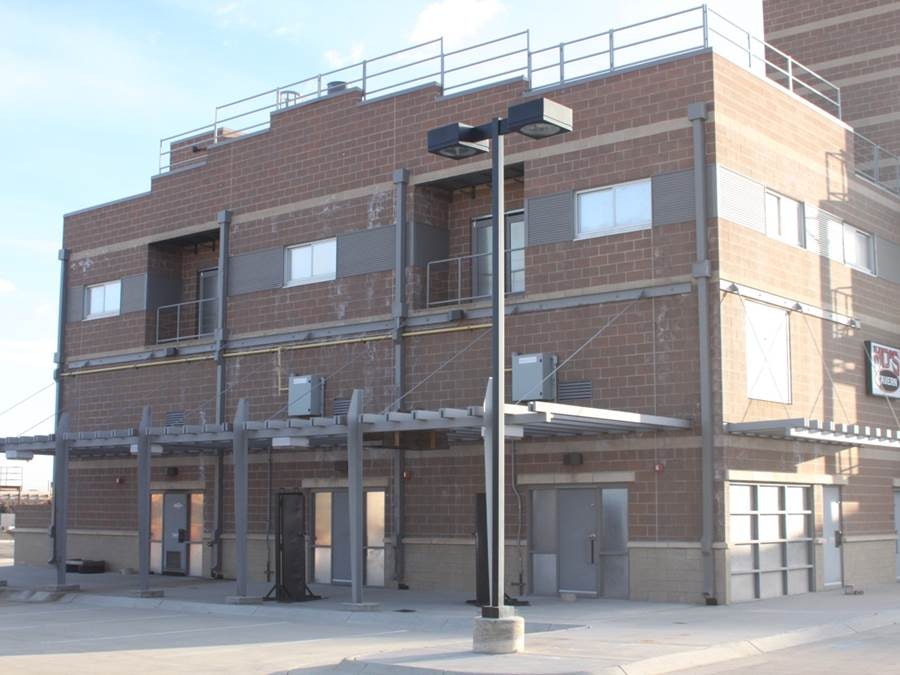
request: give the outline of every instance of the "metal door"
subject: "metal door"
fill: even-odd
[[[627,598],[629,593],[628,578],[628,518],[627,514],[628,500],[627,489],[621,488],[602,489],[602,534],[600,550],[602,587],[603,597]]]
[[[163,501],[163,572],[169,574],[187,574],[188,568],[188,493],[165,493]]]
[[[559,533],[559,552],[558,583],[560,592],[571,592],[596,596],[598,592],[598,543],[597,539],[598,527],[598,489],[560,489],[558,495]]]
[[[900,581],[900,492],[894,492],[894,511],[895,531],[897,531],[898,537],[895,543],[896,551],[896,578]]]
[[[842,581],[842,536],[840,488],[835,486],[824,486],[823,491],[823,537],[825,541],[824,548],[824,582],[825,586],[834,585],[840,585]]]
[[[331,562],[332,582],[338,584],[351,584],[350,540],[349,517],[349,505],[348,492],[343,490],[332,492],[332,535]]]
[[[199,310],[198,335],[206,335],[214,333],[218,318],[217,290],[218,280],[218,269],[202,270],[199,275]]]

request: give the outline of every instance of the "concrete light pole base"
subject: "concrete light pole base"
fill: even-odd
[[[520,653],[524,651],[524,619],[520,615],[500,618],[484,618],[480,617],[475,619],[473,639],[473,651],[479,653],[497,654]]]
[[[39,587],[36,590],[40,592],[57,593],[80,592],[80,585],[76,584],[52,584]]]
[[[342,607],[352,612],[376,612],[381,610],[381,606],[380,603],[371,602],[355,603],[350,602],[348,603],[342,603]]]

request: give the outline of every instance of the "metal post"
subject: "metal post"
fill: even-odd
[[[488,511],[491,530],[489,541],[491,582],[491,605],[482,609],[482,617],[497,618],[510,615],[504,604],[505,486],[504,477],[505,441],[505,425],[504,408],[505,398],[504,375],[505,346],[505,224],[504,173],[504,139],[501,128],[502,120],[497,118],[491,122],[492,182],[492,323],[492,376],[490,434],[491,454],[489,482],[486,486]]]
[[[247,597],[247,565],[248,505],[248,442],[246,428],[246,424],[248,417],[248,408],[246,400],[242,398],[238,404],[233,423],[233,447],[235,547],[236,585],[236,597],[241,598]]]
[[[608,32],[608,40],[609,62],[609,70],[611,71],[615,69],[614,46],[614,32],[611,28]]]
[[[752,59],[753,61],[752,52],[752,37],[751,32],[747,31],[747,40],[748,62],[748,68],[752,69],[752,64],[753,66]]]
[[[151,411],[150,406],[144,406],[142,416],[138,430],[137,452],[138,456],[137,484],[138,508],[138,561],[140,588],[141,594],[149,592],[150,552],[150,516],[151,446],[149,432],[151,424]]]
[[[565,83],[565,66],[564,47],[564,43],[560,42],[558,49],[559,53],[558,59],[559,63],[559,73],[560,83]]]
[[[875,182],[880,182],[880,146],[876,143],[873,148],[873,159],[874,163],[873,174]]]
[[[709,47],[708,12],[708,7],[705,3],[702,7],[703,40],[703,45],[705,49]]]
[[[532,54],[530,46],[530,30],[526,30],[526,63],[528,87],[531,89],[533,88],[532,77]]]
[[[215,336],[216,385],[215,400],[215,424],[223,424],[225,419],[226,366],[224,356],[224,341],[225,337],[229,267],[230,227],[233,213],[229,210],[222,210],[216,215],[219,226],[219,248],[217,286],[217,322]],[[224,448],[216,450],[216,477],[214,499],[214,520],[212,544],[214,548],[211,572],[212,578],[222,577],[223,553],[221,540],[224,518]]]
[[[788,85],[789,91],[794,92],[793,75],[793,61],[789,56],[787,62],[787,67]]]
[[[348,484],[349,498],[351,578],[351,600],[353,604],[359,605],[363,603],[363,549],[364,545],[363,534],[364,512],[363,473],[363,437],[362,426],[360,422],[363,411],[363,390],[355,388],[352,394],[347,417]]]
[[[703,591],[707,604],[716,604],[715,563],[713,556],[712,543],[714,532],[714,509],[713,418],[709,294],[709,279],[711,275],[711,267],[708,255],[707,232],[705,151],[705,133],[704,124],[707,117],[707,105],[703,102],[691,104],[688,109],[688,116],[693,128],[693,147],[695,230],[697,262],[693,265],[693,276],[697,284],[701,435],[702,443],[701,470],[702,531],[701,536],[701,547],[703,563]]]
[[[367,71],[367,62],[365,59],[362,63],[362,93],[364,100],[366,96]]]
[[[442,94],[444,89],[445,83],[445,57],[443,41],[443,35],[440,38],[440,82],[441,92]]]
[[[54,374],[55,386],[55,425],[58,426],[62,415],[62,402],[63,398],[61,373],[65,362],[64,354],[65,344],[65,325],[68,314],[68,291],[67,287],[69,250],[63,247],[58,253],[60,264],[59,297],[57,333],[57,350],[54,358],[55,364]],[[57,562],[56,537],[52,537],[50,563]],[[55,508],[51,513],[51,532],[55,529]],[[81,298],[82,304],[85,299]]]
[[[62,587],[66,585],[67,514],[68,466],[69,442],[64,438],[69,429],[69,413],[63,413],[56,424],[53,481],[53,510],[54,522],[52,530],[55,555],[57,586]]]

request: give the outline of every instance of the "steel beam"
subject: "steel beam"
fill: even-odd
[[[351,559],[352,603],[359,604],[363,603],[364,544],[363,441],[363,433],[361,421],[364,390],[355,389],[352,395],[347,417],[348,480],[350,523],[350,553]]]
[[[56,429],[55,439],[53,498],[53,516],[54,520],[52,529],[53,539],[54,561],[56,565],[57,586],[65,586],[66,582],[67,521],[68,469],[69,447],[70,443],[65,438],[69,423],[69,413],[64,413],[59,416]]]
[[[248,529],[248,442],[246,430],[246,424],[248,417],[248,407],[246,400],[242,398],[238,404],[233,423],[233,447],[235,547],[236,585],[236,597],[247,597],[248,565],[247,543]]]
[[[138,536],[138,561],[140,588],[141,592],[149,592],[150,554],[150,490],[151,468],[151,447],[149,431],[151,424],[151,406],[144,406],[137,440],[138,452],[137,490]]]

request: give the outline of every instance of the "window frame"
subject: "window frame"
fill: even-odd
[[[876,240],[873,234],[847,222],[843,222],[843,228],[842,232],[843,238],[842,244],[843,248],[843,262],[853,269],[873,276],[877,276],[876,263]],[[870,267],[865,267],[849,260],[848,261],[847,248],[848,233],[851,237],[860,234],[864,236],[868,239],[868,249],[870,261]]]
[[[640,179],[599,187],[575,191],[574,198],[575,241],[576,241],[646,230],[653,227],[652,179],[648,177]],[[616,215],[616,189],[639,184],[646,184],[648,192],[649,204],[649,218],[646,224],[622,226],[615,225]],[[612,191],[612,219],[614,224],[612,228],[608,230],[595,232],[582,232],[579,202],[582,195],[604,191]]]
[[[330,237],[322,239],[298,244],[285,247],[284,258],[284,288],[307,285],[336,280],[337,264],[337,237]],[[315,247],[324,244],[333,244],[334,253],[331,272],[324,274],[312,274],[307,277],[292,279],[292,261],[293,251],[308,248],[311,256],[310,267],[312,273]]]
[[[805,248],[806,219],[805,216],[805,203],[783,194],[770,188],[765,188],[764,208],[765,234],[769,237],[799,248]],[[781,218],[783,212],[782,205],[782,200],[788,200],[797,205],[797,218],[795,238],[786,237],[781,233],[784,228]],[[770,216],[768,204],[769,204],[769,197],[773,197],[778,200],[778,207],[777,211],[779,232],[771,232],[769,220]]]
[[[120,279],[85,286],[84,291],[84,315],[83,320],[92,320],[119,316],[121,313],[122,299],[122,284]],[[98,288],[104,288],[104,311],[96,312],[92,311],[92,304],[91,299],[92,291]],[[118,301],[115,310],[105,310],[106,300],[106,289],[115,285],[118,289]]]

